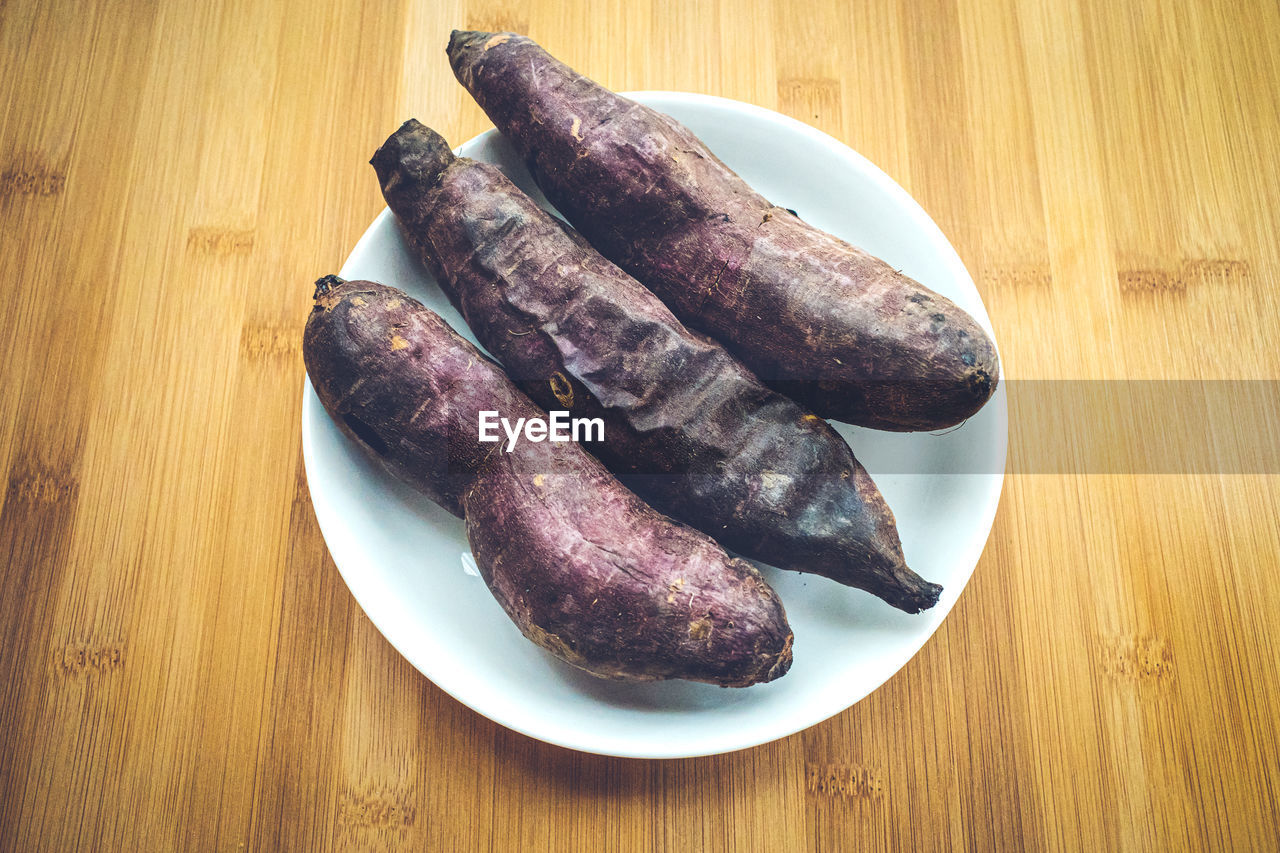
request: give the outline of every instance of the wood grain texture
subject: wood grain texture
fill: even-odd
[[[437,850],[1280,849],[1279,639],[1280,492],[1267,381],[1280,380],[1275,330],[1280,323],[1280,8],[1273,3],[1110,4],[1101,0],[818,0],[803,9],[782,0],[608,3],[483,0],[372,3],[233,0],[8,0],[0,4],[0,246],[8,316],[0,342],[0,850]],[[373,628],[342,585],[313,519],[300,454],[301,329],[315,277],[335,270],[382,203],[366,159],[388,132],[412,114],[459,142],[489,125],[450,74],[442,49],[452,27],[521,30],[613,88],[706,91],[781,110],[841,138],[903,183],[945,230],[979,284],[997,331],[1014,394],[1010,472],[993,534],[972,583],[940,631],[900,673],[859,705],[803,733],[738,755],[642,763],[581,755],[525,739],[473,714],[416,673]],[[1230,413],[1207,409],[1215,454],[1272,460],[1221,472],[1125,473],[1123,458],[1097,470],[1037,471],[1034,444],[1045,434],[1100,447],[1068,407],[1017,406],[1018,380],[1257,379],[1259,402]],[[1116,415],[1140,436],[1162,413],[1139,410]],[[1187,434],[1188,454],[1207,437]]]

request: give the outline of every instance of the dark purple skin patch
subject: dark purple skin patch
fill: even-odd
[[[898,431],[933,430],[953,426],[976,413],[995,390],[1000,372],[994,346],[981,327],[955,304],[865,252],[803,222],[789,210],[771,204],[716,158],[689,130],[667,116],[607,90],[553,58],[529,38],[517,35],[454,31],[447,52],[456,76],[521,154],[544,194],[595,247],[657,294],[686,324],[719,340],[761,378],[820,415],[870,427]]]

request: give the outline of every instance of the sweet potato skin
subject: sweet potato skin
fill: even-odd
[[[822,416],[896,432],[949,427],[973,415],[993,393],[1000,373],[994,345],[981,327],[958,306],[871,255],[811,226],[760,196],[712,154],[688,129],[661,113],[612,93],[551,57],[529,38],[505,33],[454,32],[447,51],[455,74],[522,156],[549,200],[604,254],[659,295],[683,321],[719,340],[764,380]]]
[[[547,442],[518,447],[519,452],[494,454],[464,497],[468,536],[481,572],[496,598],[530,639],[572,664],[602,676],[631,680],[680,677],[740,687],[774,679],[789,667],[791,638],[778,598],[751,564],[729,557],[709,537],[660,517],[583,452],[571,453]],[[617,524],[617,519],[651,519],[650,524]],[[554,511],[530,512],[529,507],[546,505]]]
[[[500,370],[457,334],[440,317],[399,292],[380,284],[326,278],[317,283],[316,301],[304,331],[303,352],[309,377],[322,403],[342,432],[362,447],[390,473],[417,488],[454,515],[463,517],[462,496],[494,446],[477,442],[478,414],[483,409],[500,410],[509,418],[540,416],[540,411],[501,374]]]
[[[728,686],[745,686],[778,678],[790,668],[792,635],[780,600],[752,565],[728,555],[708,537],[654,512],[576,445],[521,442],[511,454],[478,440],[478,411],[496,410],[509,419],[545,416],[493,364],[433,313],[395,289],[372,283],[322,279],[304,335],[304,361],[321,402],[342,431],[391,471],[463,518],[478,567],[493,594],[524,635],[566,662],[599,676],[621,680],[688,679]]]
[[[605,442],[591,448],[626,483],[657,508],[712,536],[736,552],[784,568],[815,573],[866,590],[907,611],[917,612],[936,603],[940,589],[907,568],[891,510],[848,446],[827,423],[764,385],[716,342],[684,328],[656,296],[592,249],[579,235],[536,205],[493,166],[454,157],[440,135],[411,119],[385,142],[372,161],[405,237],[482,342],[539,405],[605,421]]]

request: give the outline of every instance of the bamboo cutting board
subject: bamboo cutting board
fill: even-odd
[[[1274,3],[1115,4],[1092,0],[930,0],[569,3],[462,0],[441,3],[143,2],[0,2],[0,257],[8,319],[0,329],[0,850],[443,850],[1280,849],[1278,790],[1280,496],[1272,406],[1280,365],[1272,340],[1279,322],[1280,10]],[[314,278],[335,269],[383,203],[364,161],[389,131],[413,114],[460,141],[489,126],[449,72],[442,48],[455,27],[527,32],[561,58],[617,90],[670,89],[716,94],[783,111],[836,136],[886,170],[932,214],[972,271],[994,321],[1008,381],[1068,381],[1089,390],[1119,380],[1239,380],[1240,407],[1202,406],[1203,423],[1140,407],[1020,406],[1012,389],[1011,463],[999,516],[973,581],[939,632],[898,675],[858,706],[797,736],[733,755],[662,763],[600,758],[549,747],[500,728],[455,702],[410,668],[361,614],[331,563],[312,515],[300,457],[301,333]],[[1105,419],[1131,443],[1173,434],[1176,462],[1132,465]],[[1036,448],[1071,446],[1075,464],[1043,465]],[[1177,465],[1211,444],[1217,464]]]

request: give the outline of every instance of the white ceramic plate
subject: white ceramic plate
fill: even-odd
[[[782,598],[795,634],[793,667],[783,679],[743,690],[684,682],[622,684],[597,679],[561,663],[522,637],[468,565],[469,556],[462,523],[377,468],[332,425],[308,382],[302,416],[304,459],[316,515],[336,564],[357,601],[380,631],[418,670],[455,698],[502,725],[550,743],[594,753],[651,758],[714,754],[762,744],[812,726],[859,701],[901,668],[934,632],[962,592],[984,547],[999,502],[1006,450],[1007,410],[1003,384],[982,412],[946,435],[882,433],[838,425],[881,488],[897,519],[908,563],[924,576],[945,585],[939,604],[922,615],[905,615],[866,593],[817,577],[761,567]],[[867,160],[825,134],[775,112],[725,99],[681,93],[643,92],[631,96],[675,117],[764,195],[820,227],[865,248],[956,302],[991,332],[982,302],[959,257],[938,228],[907,193]],[[341,271],[342,278],[375,280],[401,288],[442,315],[473,342],[464,322],[403,244],[388,210],[363,235]],[[492,130],[461,146],[460,154],[495,163],[545,205],[512,149]],[[909,474],[897,463],[912,459]]]

